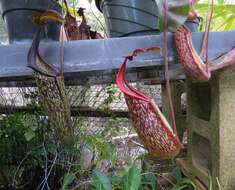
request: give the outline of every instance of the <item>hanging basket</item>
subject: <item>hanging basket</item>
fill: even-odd
[[[156,157],[160,159],[171,158],[176,156],[179,152],[182,147],[182,145],[179,140],[178,136],[173,131],[168,122],[152,98],[139,91],[138,91],[128,84],[125,77],[126,65],[128,60],[132,60],[134,56],[136,56],[140,53],[159,50],[158,48],[150,48],[148,49],[141,49],[135,50],[131,56],[127,56],[124,62],[121,66],[116,79],[116,83],[119,88],[124,94],[125,99],[129,110],[130,117],[133,123],[135,129],[139,136],[139,137],[146,149]]]
[[[32,39],[34,35],[37,30],[37,26],[32,23],[31,19],[31,15],[36,12],[43,12],[49,9],[51,9],[55,10],[60,13],[62,13],[62,9],[58,3],[53,0],[0,0],[0,10],[2,17],[4,20],[6,24],[8,33],[9,41],[11,43],[19,41],[32,40]],[[44,38],[45,38],[53,40],[59,40],[60,32],[60,26],[57,25],[53,23],[50,23],[50,24],[46,26]]]

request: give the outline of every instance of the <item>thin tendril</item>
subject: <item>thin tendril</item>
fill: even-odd
[[[209,72],[208,55],[208,45],[209,35],[210,25],[213,13],[214,5],[214,0],[212,0],[212,2],[211,9],[208,2],[208,10],[207,19],[206,23],[205,30],[203,37],[203,41],[201,49],[199,55],[202,59],[206,53],[206,71]]]
[[[169,104],[168,103],[169,107],[170,113],[169,113],[173,127],[173,131],[177,136],[176,122],[175,118],[174,109],[172,101],[172,97],[170,83],[169,69],[168,58],[168,50],[167,31],[166,33],[167,27],[167,11],[168,9],[167,0],[165,0],[164,3],[164,34],[163,32],[164,48],[163,53],[164,57],[165,71],[166,87],[167,93],[167,97]]]
[[[63,35],[61,39],[60,54],[60,75],[63,76],[64,74],[64,37]],[[61,26],[61,31],[64,27],[64,22]]]
[[[212,2],[209,15],[207,22],[207,26],[206,31],[207,29],[206,44],[206,70],[208,74],[209,71],[209,61],[208,50],[209,38],[210,26],[213,13],[214,5],[214,0],[212,0]]]

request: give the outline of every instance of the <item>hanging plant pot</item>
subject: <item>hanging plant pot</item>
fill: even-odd
[[[36,12],[42,12],[48,9],[52,9],[58,11],[56,12],[62,13],[62,9],[58,3],[57,3],[53,0],[0,0],[0,10],[2,17],[4,20],[6,24],[8,32],[9,42],[12,43],[14,42],[32,39],[37,29],[37,26],[32,23],[31,20],[31,15]],[[47,38],[53,40],[57,40],[59,39],[60,31],[60,26],[57,25],[53,23],[51,23],[46,26],[44,38]]]
[[[198,17],[196,19],[192,20],[187,20],[185,23],[186,26],[193,32],[197,32],[199,27],[200,22],[202,18]]]
[[[157,5],[154,0],[137,0],[139,1],[133,0],[96,0],[96,5],[99,10],[103,13],[105,20],[109,37],[113,37],[132,36],[141,35],[156,34],[159,32],[158,27],[158,18]]]

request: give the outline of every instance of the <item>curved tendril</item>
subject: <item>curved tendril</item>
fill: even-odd
[[[168,47],[167,33],[166,28],[167,30],[167,16],[168,4],[167,0],[164,0],[163,4],[164,10],[164,32],[163,36],[164,44],[163,53],[164,57],[165,73],[166,85],[167,93],[167,97],[169,104],[168,103],[169,107],[170,113],[169,113],[173,127],[173,131],[176,135],[177,137],[176,121],[175,117],[173,104],[172,101],[172,96],[170,84],[169,68],[168,57]]]

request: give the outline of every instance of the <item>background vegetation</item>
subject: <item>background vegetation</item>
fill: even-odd
[[[125,134],[120,128],[114,127],[120,124],[125,119],[115,118],[111,118],[106,124],[105,129],[96,133],[87,133],[87,125],[83,118],[73,119],[77,129],[76,134],[77,141],[74,147],[58,147],[56,140],[45,116],[41,116],[37,98],[37,91],[34,95],[29,97],[32,99],[30,106],[37,107],[37,111],[33,114],[22,112],[9,114],[9,115],[0,115],[0,189],[55,189],[68,190],[72,189],[127,190],[142,190],[161,189],[157,184],[157,179],[161,174],[148,171],[144,171],[141,165],[147,154],[137,157],[130,157],[120,164],[117,153],[116,147],[112,140],[114,134]],[[233,1],[217,0],[212,21],[212,31],[233,30],[235,27],[235,6]],[[92,0],[87,0],[88,9],[86,11],[87,20],[91,27],[105,35],[105,26],[104,19],[100,13],[91,9]],[[180,173],[179,169],[175,168],[172,173],[176,180],[172,185],[172,190],[189,189],[195,189],[194,184]],[[114,101],[117,100],[117,88],[113,85],[109,85],[104,88],[107,96],[100,105],[98,109],[103,110],[107,110]],[[206,16],[208,12],[208,5],[206,1],[202,1],[195,6],[200,16],[204,18],[202,24],[201,30],[203,30]],[[77,10],[79,1],[77,0],[68,0],[69,6]],[[89,93],[89,88],[80,88],[80,91],[84,90],[84,94]],[[79,23],[81,18],[77,17]],[[85,97],[83,93],[80,97]]]

